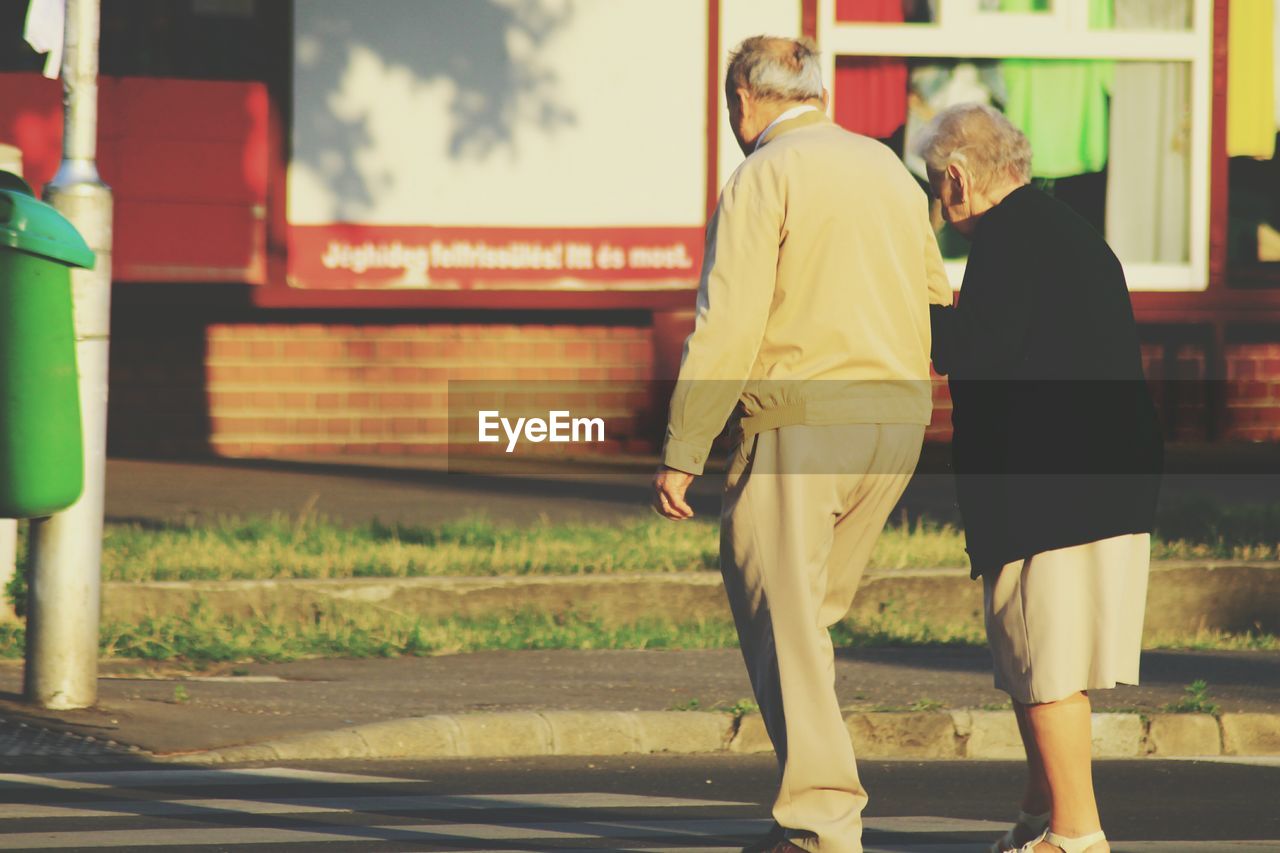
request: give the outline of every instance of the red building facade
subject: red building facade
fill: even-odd
[[[663,412],[650,381],[673,377],[692,318],[702,228],[738,155],[723,120],[723,56],[737,39],[758,31],[811,35],[829,56],[836,121],[900,147],[936,58],[950,70],[968,63],[931,46],[964,20],[934,20],[930,3],[672,1],[671,20],[646,23],[652,3],[588,3],[568,22],[557,3],[526,19],[500,18],[503,4],[472,4],[476,18],[448,22],[455,50],[433,67],[393,37],[403,22],[349,26],[365,4],[206,0],[179,4],[104,0],[101,173],[117,193],[110,447],[112,454],[266,456],[442,453],[447,449],[449,381],[581,381],[611,385],[618,426],[603,450],[652,450]],[[1126,260],[1150,377],[1164,382],[1161,403],[1171,437],[1188,440],[1269,441],[1280,439],[1280,265],[1267,259],[1264,211],[1252,247],[1231,195],[1273,178],[1276,160],[1233,157],[1227,142],[1232,9],[1227,0],[1187,0],[1187,24],[1171,33],[1082,33],[1068,60],[1176,65],[1186,71],[1187,175],[1183,245],[1170,258]],[[60,84],[42,79],[19,45],[0,47],[0,140],[21,148],[27,180],[42,186],[57,167],[61,129]],[[683,33],[673,78],[690,83],[668,115],[623,133],[582,76],[634,103],[646,90],[645,70],[615,39],[632,35],[637,58],[652,47],[644,28]],[[1052,27],[1087,27],[1049,2],[1041,14],[990,20],[1015,28],[1035,60],[1065,61]],[[424,22],[459,13],[462,4],[417,3]],[[945,388],[939,386],[932,438],[949,433]],[[628,165],[653,148],[652,159],[673,164],[650,175]],[[599,41],[629,74],[596,65]],[[415,105],[409,125],[394,124],[396,98]],[[26,3],[5,0],[0,16],[19,18]],[[557,152],[550,160],[518,162],[527,150]],[[352,97],[369,88],[386,89],[384,108],[376,97]],[[502,100],[509,91],[532,93],[520,104]],[[655,81],[657,104],[672,84]],[[478,78],[467,62],[490,63]],[[454,135],[435,133],[447,116]]]

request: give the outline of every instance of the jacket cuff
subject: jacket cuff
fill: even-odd
[[[663,465],[689,474],[702,475],[709,452],[709,447],[678,440],[668,436],[663,447],[661,460]]]

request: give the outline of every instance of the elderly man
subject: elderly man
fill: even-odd
[[[927,197],[894,154],[876,141],[844,131],[827,120],[818,55],[810,42],[758,36],[744,41],[732,54],[725,85],[731,123],[746,160],[727,182],[709,228],[694,331],[686,342],[660,467],[654,478],[656,510],[675,521],[693,516],[684,496],[694,476],[702,473],[712,442],[738,405],[743,416],[722,501],[721,567],[751,682],[781,766],[780,789],[773,808],[776,832],[746,850],[861,851],[861,812],[867,801],[834,687],[833,649],[828,629],[846,615],[874,542],[914,471],[931,413],[929,302],[950,302],[951,295],[928,214]]]

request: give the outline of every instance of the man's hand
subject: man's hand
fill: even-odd
[[[655,495],[653,506],[654,510],[666,518],[677,521],[693,517],[694,512],[685,499],[685,494],[695,477],[691,474],[665,466],[659,466],[653,478],[653,484]]]

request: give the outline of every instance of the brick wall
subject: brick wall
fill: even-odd
[[[681,335],[656,334],[653,325],[601,323],[379,323],[265,322],[237,318],[211,323],[177,315],[118,324],[113,341],[110,448],[116,455],[169,456],[211,454],[254,457],[347,454],[440,454],[446,451],[449,431],[448,388],[449,380],[501,380],[505,386],[548,380],[573,381],[575,394],[589,388],[595,414],[609,413],[610,440],[595,451],[654,451],[661,438],[666,402],[651,381],[674,356]],[[1226,441],[1280,441],[1280,341],[1230,342],[1226,351]],[[1206,437],[1206,359],[1202,344],[1147,341],[1142,355],[1170,440],[1199,441]],[[951,405],[945,382],[934,378],[934,419],[926,435],[930,441],[949,441]],[[527,401],[548,408],[551,401],[545,393]]]
[[[1144,365],[1169,439],[1175,441],[1204,441],[1207,436],[1207,408],[1210,391],[1224,395],[1226,415],[1222,439],[1226,441],[1280,441],[1280,343],[1240,341],[1227,343],[1224,353],[1226,376],[1214,378],[1212,386],[1207,380],[1209,369],[1204,345],[1191,343],[1143,344]]]
[[[1227,420],[1228,438],[1255,441],[1280,441],[1280,343],[1244,343],[1227,346],[1226,363],[1228,377]]]
[[[1217,379],[1218,387],[1213,389],[1225,395],[1226,415],[1224,441],[1280,441],[1280,342],[1237,342],[1228,344],[1225,351],[1226,380]],[[1169,440],[1185,442],[1203,441],[1207,438],[1208,370],[1204,345],[1192,343],[1147,343],[1142,344],[1143,365]],[[926,433],[927,441],[948,441],[951,435],[951,404],[945,381],[935,377],[933,421]]]
[[[406,325],[230,322],[119,335],[113,350],[112,451],[120,454],[171,455],[206,452],[236,457],[348,454],[443,454],[448,438],[448,383],[452,380],[502,380],[504,384],[530,379],[606,383],[616,399],[619,390],[645,388],[654,368],[651,329],[632,326],[549,324],[444,324]],[[621,429],[616,441],[597,450],[645,449],[650,416],[632,410],[630,418],[610,422],[611,429]],[[622,399],[633,410],[648,408],[643,393]]]
[[[406,325],[393,326],[309,325],[217,325],[209,327],[207,369],[212,449],[221,455],[244,456],[351,453],[402,454],[445,453],[448,439],[448,384],[450,380],[554,380],[632,382],[649,380],[652,369],[651,339],[647,328],[557,325]]]
[[[1207,434],[1207,400],[1203,383],[1206,373],[1205,351],[1203,345],[1179,342],[1163,343],[1143,343],[1142,356],[1145,375],[1148,379],[1157,410],[1160,414],[1167,441],[1201,441]]]

